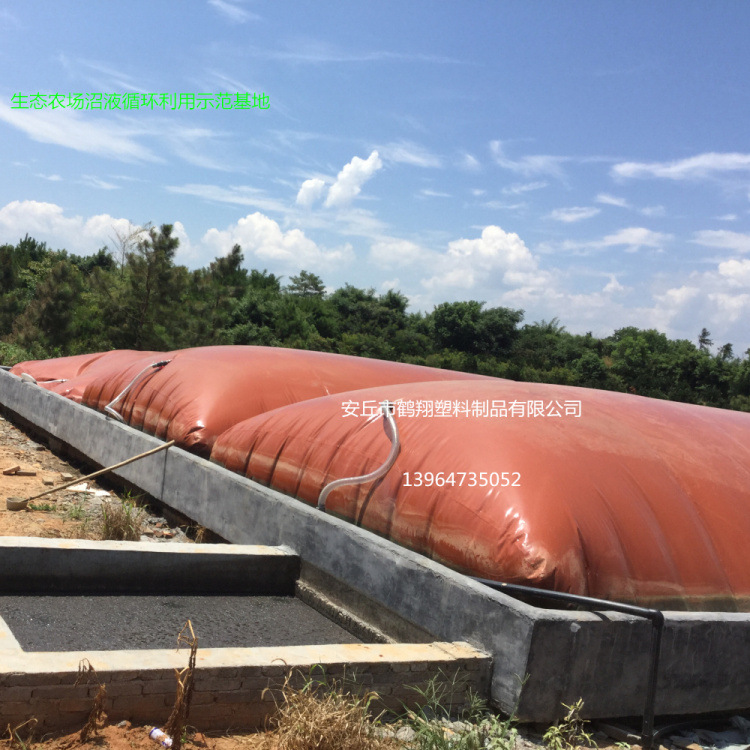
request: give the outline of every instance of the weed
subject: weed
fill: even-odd
[[[412,688],[421,696],[423,704],[417,712],[407,711],[406,722],[416,733],[410,744],[416,750],[482,750],[486,748],[493,750],[514,750],[517,735],[514,716],[502,719],[488,710],[486,702],[473,692],[468,691],[468,707],[464,709],[462,716],[464,720],[459,726],[449,723],[457,695],[466,695],[465,686],[457,674],[448,680],[442,673],[430,680],[424,688],[416,687]]]
[[[543,738],[544,743],[552,750],[575,750],[576,747],[593,745],[593,738],[587,721],[581,718],[581,712],[583,708],[583,700],[579,699],[578,701],[570,705],[562,703],[563,707],[567,709],[567,714],[562,720],[549,727]]]
[[[191,621],[187,621],[177,637],[178,648],[182,645],[186,645],[190,648],[190,652],[187,667],[180,671],[176,670],[177,689],[174,707],[164,727],[164,732],[172,738],[172,750],[179,750],[187,737],[186,725],[189,714],[192,697],[195,665],[197,655],[198,639],[194,632]]]
[[[83,659],[79,664],[78,671],[78,676],[75,683],[76,686],[82,683],[86,683],[93,679],[98,685],[98,690],[90,713],[86,724],[81,730],[79,737],[81,744],[85,744],[93,736],[97,736],[100,730],[106,725],[107,715],[104,709],[104,705],[106,698],[106,687],[100,680],[95,670],[91,664],[87,659]]]
[[[100,538],[104,540],[127,541],[139,541],[142,532],[146,513],[133,502],[126,500],[120,502],[110,502],[102,505],[99,533]]]
[[[75,503],[69,506],[65,515],[68,520],[77,521],[85,521],[88,517],[88,513],[84,507],[83,502],[79,503]]]
[[[53,504],[47,503],[31,504],[31,502],[28,506],[29,509],[33,511],[49,512],[54,511],[58,508]]]
[[[34,730],[38,722],[36,718],[32,718],[12,728],[8,723],[7,728],[8,740],[1,739],[0,744],[8,744],[12,750],[28,750],[33,740]],[[21,730],[26,727],[26,739],[24,740],[21,735]]]
[[[328,681],[325,676],[316,679],[308,675],[300,689],[292,686],[292,675],[288,674],[281,689],[281,701],[276,703],[277,714],[273,721],[274,728],[263,740],[263,747],[282,750],[383,750],[396,747],[393,740],[378,736],[376,729],[379,717],[371,721],[369,714],[372,702],[378,699],[377,693],[362,691],[356,694],[344,691],[343,682]]]

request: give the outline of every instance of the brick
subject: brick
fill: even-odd
[[[0,688],[0,702],[29,701],[32,695],[32,687],[28,686],[22,687],[14,687]]]
[[[73,685],[77,676],[76,673],[20,673],[7,673],[0,677],[0,684],[4,686],[33,686],[35,687],[60,684],[64,682]]]
[[[125,695],[142,695],[144,686],[142,682],[138,681],[128,681],[130,682],[110,683],[107,684],[107,694],[108,698],[112,698],[116,696]]]
[[[154,669],[152,670],[141,670],[137,673],[138,677],[136,677],[144,682],[169,679],[175,680],[175,669]]]
[[[6,716],[14,716],[12,717],[23,716],[26,718],[30,718],[32,714],[29,701],[16,702],[4,701],[0,705],[0,718],[1,716],[4,722]]]
[[[84,685],[75,686],[73,683],[69,685],[44,685],[32,688],[32,699],[38,699],[83,698],[93,697],[95,693],[94,686]]]
[[[117,671],[110,674],[107,684],[137,680],[140,678],[140,673],[136,670],[131,671]]]
[[[192,695],[191,702],[191,706],[204,705],[212,704],[214,701],[214,694],[210,692],[205,693],[194,691]]]
[[[156,693],[170,694],[174,696],[176,693],[176,682],[175,679],[163,680],[143,681],[143,695],[146,695]]]
[[[196,671],[196,681],[202,674],[207,674],[213,677],[225,679],[232,678],[241,677],[243,672],[250,671],[260,671],[260,667],[252,667],[215,667],[208,669],[198,667]]]
[[[143,696],[119,696],[114,699],[111,704],[111,708],[116,711],[137,712],[140,716],[144,713],[152,712],[161,715],[164,711],[164,707],[173,704],[174,700],[166,701],[165,696],[153,695],[147,698]]]
[[[93,699],[73,699],[61,699],[59,703],[59,710],[62,712],[84,712],[87,716],[93,708]]]
[[[408,663],[403,663],[395,662],[391,664],[391,671],[396,673],[407,672],[411,671],[412,666]]]
[[[284,677],[287,673],[289,671],[289,667],[282,665],[270,665],[262,668],[262,674],[266,676],[273,677]]]
[[[279,681],[273,680],[270,677],[262,675],[258,675],[254,677],[243,678],[240,688],[243,690],[261,690],[267,687],[280,685]]]
[[[262,701],[261,691],[232,691],[230,692],[217,692],[213,693],[216,705],[241,704],[256,701]]]
[[[196,673],[195,686],[195,690],[208,691],[230,691],[240,689],[243,683],[239,677],[229,678],[216,678],[212,677],[199,679]]]

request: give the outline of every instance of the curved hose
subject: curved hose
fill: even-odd
[[[319,510],[325,511],[326,500],[330,492],[343,486],[364,483],[376,480],[385,475],[393,465],[400,450],[400,442],[398,430],[392,415],[389,402],[382,402],[381,407],[383,414],[383,422],[384,430],[392,444],[390,452],[384,464],[366,475],[344,478],[332,481],[323,488],[319,496],[317,506]]]
[[[37,380],[30,374],[25,372],[21,372],[20,379],[24,382],[29,382],[35,384],[39,384]],[[57,379],[43,380],[41,384],[45,385],[53,383],[62,383],[68,381],[67,377],[63,379]]]
[[[104,411],[118,420],[124,422],[123,417],[113,409],[114,405],[122,399],[125,395],[145,373],[154,368],[160,368],[165,366],[172,360],[165,360],[153,363],[152,363],[139,372],[123,390],[119,395],[104,407]]]

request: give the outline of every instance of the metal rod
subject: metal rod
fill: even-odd
[[[611,610],[651,620],[652,630],[648,678],[642,726],[642,743],[645,748],[650,748],[654,738],[654,722],[655,702],[662,635],[665,621],[661,611],[613,601],[555,591],[544,590],[516,584],[510,584],[477,577],[470,577],[475,581],[499,591],[511,594],[517,594],[574,604],[588,610]]]
[[[119,468],[168,448],[176,444],[174,439],[155,448],[143,453],[111,466],[104,468],[86,476],[73,480],[62,485],[51,489],[29,498],[27,502],[40,498],[47,495],[64,489],[80,482],[89,480]]]

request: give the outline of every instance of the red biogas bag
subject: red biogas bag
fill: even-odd
[[[333,490],[325,501],[327,510],[454,568],[476,576],[604,598],[679,609],[750,609],[750,566],[747,562],[747,540],[750,536],[750,414],[579,388],[495,380],[415,383],[353,391],[296,404],[241,422],[217,438],[211,460],[313,505],[324,487],[333,480],[367,474],[383,463],[391,448],[380,418],[368,419],[357,404],[397,401],[394,415],[402,447],[393,466],[381,480]]]
[[[107,373],[91,381],[85,389],[83,403],[103,411],[141,372],[142,376],[114,407],[128,424],[165,439],[175,439],[180,446],[207,456],[215,439],[220,433],[239,421],[285,405],[354,388],[382,384],[446,378],[487,379],[480,376],[406,364],[320,352],[267,347],[217,346],[181,350],[170,353],[145,355],[115,373]],[[149,366],[161,359],[171,360],[166,366],[149,370]]]

